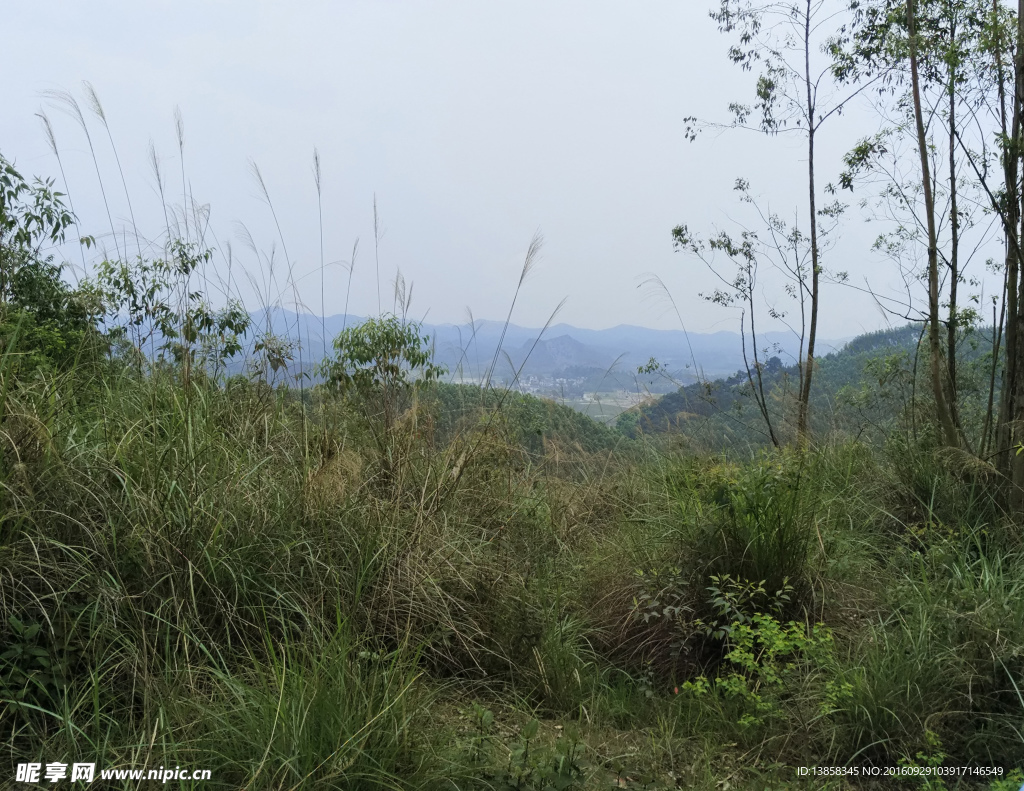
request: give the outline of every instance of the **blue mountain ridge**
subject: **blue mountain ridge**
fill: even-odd
[[[436,361],[470,379],[481,377],[491,365],[500,340],[501,348],[494,369],[495,380],[510,379],[514,369],[522,376],[555,376],[567,370],[601,370],[631,378],[639,365],[644,365],[653,357],[682,381],[695,381],[698,377],[712,379],[731,375],[743,367],[743,346],[739,333],[726,331],[703,333],[653,329],[630,325],[594,330],[562,323],[551,325],[545,330],[492,320],[477,320],[474,324],[422,323],[421,330],[433,343]],[[253,313],[254,326],[301,343],[307,365],[318,363],[339,332],[363,321],[364,317],[349,315],[317,316],[282,309]],[[790,332],[768,332],[758,336],[758,348],[762,360],[778,355],[784,364],[794,363],[799,350],[799,339]],[[825,354],[841,347],[844,341],[819,341],[819,354]],[[752,343],[747,337],[747,356],[752,361]]]

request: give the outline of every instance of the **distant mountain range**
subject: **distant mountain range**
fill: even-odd
[[[736,332],[686,333],[680,330],[659,330],[627,325],[598,330],[580,328],[561,323],[542,329],[480,319],[473,324],[422,324],[422,330],[433,340],[436,360],[449,368],[458,380],[475,381],[485,376],[498,352],[492,380],[499,382],[512,380],[514,370],[522,377],[592,376],[598,372],[630,390],[637,368],[655,357],[679,381],[696,381],[698,377],[712,379],[731,375],[744,366],[741,336]],[[273,333],[301,340],[306,360],[317,363],[338,333],[365,320],[363,316],[337,315],[324,318],[277,309],[268,315]],[[785,365],[795,361],[799,347],[798,339],[790,333],[770,332],[758,337],[758,349],[768,349],[768,356],[779,356]],[[844,341],[819,341],[819,354],[825,354],[841,347]],[[258,327],[267,327],[268,314],[260,313],[253,316]],[[748,356],[752,353],[748,337]]]

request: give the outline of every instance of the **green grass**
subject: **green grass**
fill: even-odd
[[[101,769],[172,767],[211,770],[203,789],[531,789],[847,789],[1019,787],[1021,780],[836,779],[796,774],[805,766],[1024,766],[1024,524],[1003,510],[998,474],[974,456],[935,449],[908,362],[918,332],[911,328],[863,337],[824,359],[815,380],[815,445],[805,450],[764,451],[764,437],[744,417],[742,376],[715,388],[715,404],[697,384],[621,416],[618,430],[558,403],[508,391],[434,381],[410,388],[401,361],[424,372],[429,356],[408,324],[393,317],[388,340],[353,326],[345,336],[364,374],[334,368],[345,394],[306,379],[302,348],[250,326],[228,273],[200,241],[200,216],[165,204],[187,239],[175,241],[169,222],[162,250],[100,266],[92,286],[73,290],[36,250],[61,239],[74,220],[51,194],[23,182],[4,205],[0,258],[17,287],[0,294],[0,749],[7,764],[95,761]],[[287,273],[259,272],[264,314],[300,299],[286,251]],[[783,430],[790,405],[780,379],[770,405]],[[984,386],[964,404],[968,425],[981,422]],[[541,247],[531,242],[508,317]],[[223,292],[225,309],[213,311],[198,287]],[[396,304],[406,314],[412,289],[396,278]],[[73,95],[54,96],[86,125]],[[260,191],[277,223],[269,192],[254,166]]]
[[[340,356],[334,386],[287,379],[293,356],[284,341],[260,334],[248,348],[235,335],[251,330],[240,307],[212,312],[188,281],[211,261],[207,250],[172,243],[171,262],[106,267],[105,295],[56,286],[59,268],[39,269],[54,315],[43,334],[21,332],[36,304],[0,304],[0,747],[8,764],[95,761],[101,769],[208,768],[213,778],[194,787],[233,789],[587,789],[912,787],[916,781],[868,783],[797,776],[800,766],[1024,765],[1024,548],[1020,522],[1004,513],[991,466],[939,449],[893,420],[884,442],[870,443],[837,429],[806,450],[699,453],[667,437],[631,437],[559,404],[501,390],[449,384],[414,374],[430,360],[418,332],[394,316],[387,339],[353,326],[345,337],[365,370],[352,378]],[[108,301],[108,322],[127,324],[120,338],[100,332],[98,317],[80,306],[87,297]],[[156,319],[166,337],[148,340],[146,326]]]
[[[440,400],[420,399],[383,448],[369,440],[357,403],[239,382],[226,389],[195,375],[187,387],[169,370],[140,374],[133,367],[100,361],[59,377],[15,384],[7,391],[0,573],[0,719],[6,761],[95,760],[105,767],[180,766],[211,768],[216,788],[540,788],[557,776],[571,788],[711,788],[822,787],[795,777],[796,765],[912,762],[939,743],[948,763],[1022,764],[1023,565],[1018,531],[961,476],[924,457],[913,478],[881,452],[850,443],[742,459],[686,457],[631,442],[619,451],[568,444],[548,425],[537,442],[502,404],[464,404],[455,420]],[[710,589],[723,576],[766,589],[721,609]],[[796,647],[769,651],[770,625],[789,622]],[[751,665],[735,652],[741,623],[753,623]],[[540,728],[524,758],[522,729],[534,717]],[[494,712],[486,733],[475,723],[473,703]]]

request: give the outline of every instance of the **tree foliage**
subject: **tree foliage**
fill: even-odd
[[[63,266],[43,254],[44,246],[61,243],[75,220],[62,201],[63,195],[53,189],[53,181],[34,180],[31,184],[0,154],[0,337],[5,353],[12,354],[12,368],[23,373],[43,369],[65,369],[81,356],[88,342],[98,340],[94,330],[98,304],[95,294],[86,289],[74,289],[63,279]],[[81,242],[90,246],[93,240],[86,236]]]
[[[251,319],[241,304],[232,300],[219,310],[211,306],[203,293],[190,287],[191,274],[211,259],[212,249],[200,250],[197,243],[180,240],[172,241],[167,258],[103,261],[98,268],[97,283],[104,300],[113,336],[129,339],[142,358],[147,352],[154,361],[172,361],[181,367],[187,377],[198,363],[214,375],[222,371],[227,361],[242,352],[242,340],[250,329]]]
[[[419,384],[435,381],[447,371],[444,367],[434,364],[429,335],[422,335],[419,324],[389,315],[371,319],[342,331],[334,340],[335,357],[324,360],[321,370],[330,385],[344,395],[357,397],[362,404],[380,445],[386,443],[397,418],[407,404],[409,394]]]

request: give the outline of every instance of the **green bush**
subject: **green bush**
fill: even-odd
[[[721,505],[714,513],[704,535],[709,555],[709,570],[719,575],[729,575],[737,580],[762,581],[767,590],[778,591],[789,585],[796,589],[796,605],[802,604],[809,594],[810,554],[815,538],[814,526],[816,503],[811,463],[801,455],[793,458],[785,457],[775,462],[766,460],[748,467],[736,479],[725,484],[719,494]]]
[[[8,378],[27,379],[38,371],[65,372],[81,360],[94,361],[104,347],[95,327],[100,308],[98,297],[87,289],[73,289],[63,278],[64,266],[41,254],[43,244],[60,244],[75,220],[63,205],[61,193],[53,191],[53,181],[36,180],[31,184],[0,154],[0,344]],[[91,238],[82,238],[84,244],[92,244]]]

